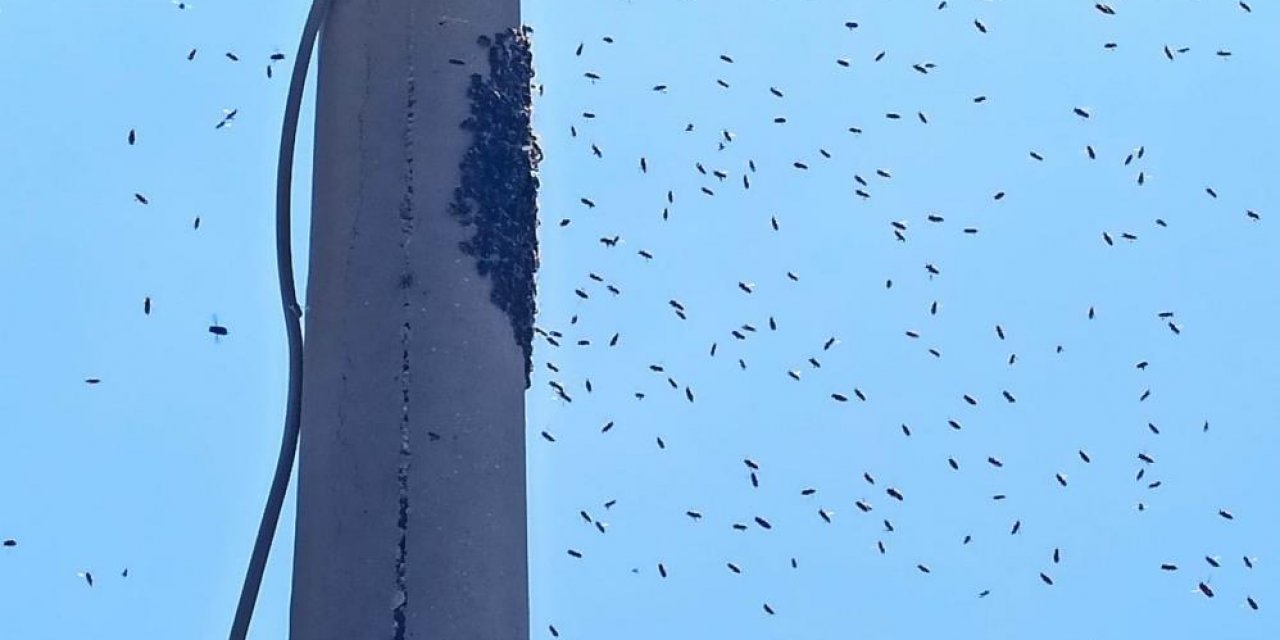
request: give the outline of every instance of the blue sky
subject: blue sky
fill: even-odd
[[[1269,330],[1280,300],[1268,277],[1280,270],[1270,169],[1278,166],[1276,7],[1258,0],[1249,14],[1232,1],[1112,2],[1113,17],[1085,2],[885,1],[538,0],[525,3],[542,94],[534,108],[542,148],[540,328],[564,332],[561,348],[539,341],[528,405],[532,637],[603,638],[961,637],[966,638],[1270,637],[1278,632],[1274,534],[1280,344]],[[225,635],[271,471],[283,412],[285,346],[276,293],[271,213],[276,146],[287,73],[264,76],[269,54],[293,51],[307,3],[200,2],[182,12],[165,0],[25,2],[0,5],[0,126],[4,203],[0,209],[0,295],[11,301],[0,343],[8,367],[0,368],[0,536],[20,543],[0,550],[0,636],[19,638],[215,638]],[[254,638],[285,637],[292,512],[287,511],[255,620]],[[298,194],[307,193],[308,135],[301,136]],[[232,333],[218,343],[205,331],[214,314]],[[214,129],[225,109],[240,109],[232,128]],[[558,401],[548,381],[563,383],[575,401]],[[603,535],[580,518],[579,510],[609,525]],[[892,221],[904,221],[906,243],[894,240]],[[744,457],[761,466],[753,489]],[[1177,336],[1156,313],[1174,311]],[[1191,593],[1206,580],[1217,598]],[[1161,47],[1191,49],[1167,61]],[[75,573],[93,571],[92,590]]]

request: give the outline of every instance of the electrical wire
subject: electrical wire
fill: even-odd
[[[294,61],[282,130],[277,171],[276,214],[276,244],[278,277],[287,335],[289,358],[289,376],[284,431],[272,482],[264,509],[230,633],[230,640],[246,639],[297,451],[300,429],[302,380],[303,339],[301,325],[302,310],[297,301],[292,262],[291,237],[291,207],[294,154],[303,91],[312,53],[331,0],[313,0]]]

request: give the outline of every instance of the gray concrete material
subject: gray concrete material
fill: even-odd
[[[468,115],[467,87],[472,73],[488,74],[487,52],[476,39],[519,28],[519,0],[335,0],[322,36],[319,65],[310,274],[306,303],[306,349],[291,628],[292,640],[391,638],[523,640],[528,637],[524,432],[525,353],[513,335],[510,318],[491,301],[491,284],[458,245],[470,235],[448,209],[472,135],[458,126]]]

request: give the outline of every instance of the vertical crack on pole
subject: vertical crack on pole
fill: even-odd
[[[399,427],[400,444],[397,474],[398,499],[397,531],[398,535],[395,566],[395,594],[393,602],[393,640],[406,640],[408,595],[407,586],[407,551],[409,511],[409,477],[412,461],[410,413],[411,367],[410,357],[412,330],[410,319],[412,305],[411,292],[412,276],[411,245],[414,229],[414,128],[416,113],[416,84],[414,64],[414,11],[410,5],[407,44],[407,92],[403,138],[404,166],[404,191],[399,208],[400,226],[400,248],[403,259],[401,282],[402,309],[404,320],[401,329],[402,362],[399,377],[402,409]]]
[[[470,114],[460,125],[473,136],[460,167],[461,180],[449,209],[456,219],[474,233],[460,245],[463,252],[475,258],[478,274],[489,278],[492,284],[491,301],[507,314],[515,337],[525,356],[526,389],[532,369],[532,342],[535,307],[535,273],[538,265],[537,242],[537,165],[542,156],[531,129],[531,84],[533,72],[528,28],[479,37],[477,44],[487,50],[490,75],[472,74],[468,91]]]

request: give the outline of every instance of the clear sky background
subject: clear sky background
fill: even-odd
[[[896,1],[530,0],[525,6],[542,93],[534,112],[542,147],[540,329],[561,332],[560,348],[539,340],[528,406],[532,636],[586,638],[1206,637],[1265,638],[1279,634],[1277,560],[1280,345],[1271,328],[1280,310],[1276,221],[1278,7],[1258,0],[1249,14],[1231,0],[1113,0],[1111,17],[1084,1]],[[287,67],[266,78],[267,56],[294,50],[308,2],[203,1],[184,11],[163,0],[112,3],[21,0],[0,4],[0,189],[0,294],[7,303],[0,343],[0,536],[19,543],[0,550],[0,638],[222,638],[227,630],[278,446],[285,386],[285,342],[276,293],[271,201]],[[287,510],[258,609],[253,638],[286,637],[292,512]],[[307,193],[309,136],[302,136],[298,192]],[[218,342],[206,331],[215,314],[231,335]],[[215,129],[224,109],[240,109],[232,127]],[[562,383],[574,402],[558,400],[549,381]],[[1176,336],[1156,314],[1175,312]],[[1191,49],[1169,62],[1161,47]],[[754,488],[744,458],[760,466]]]

